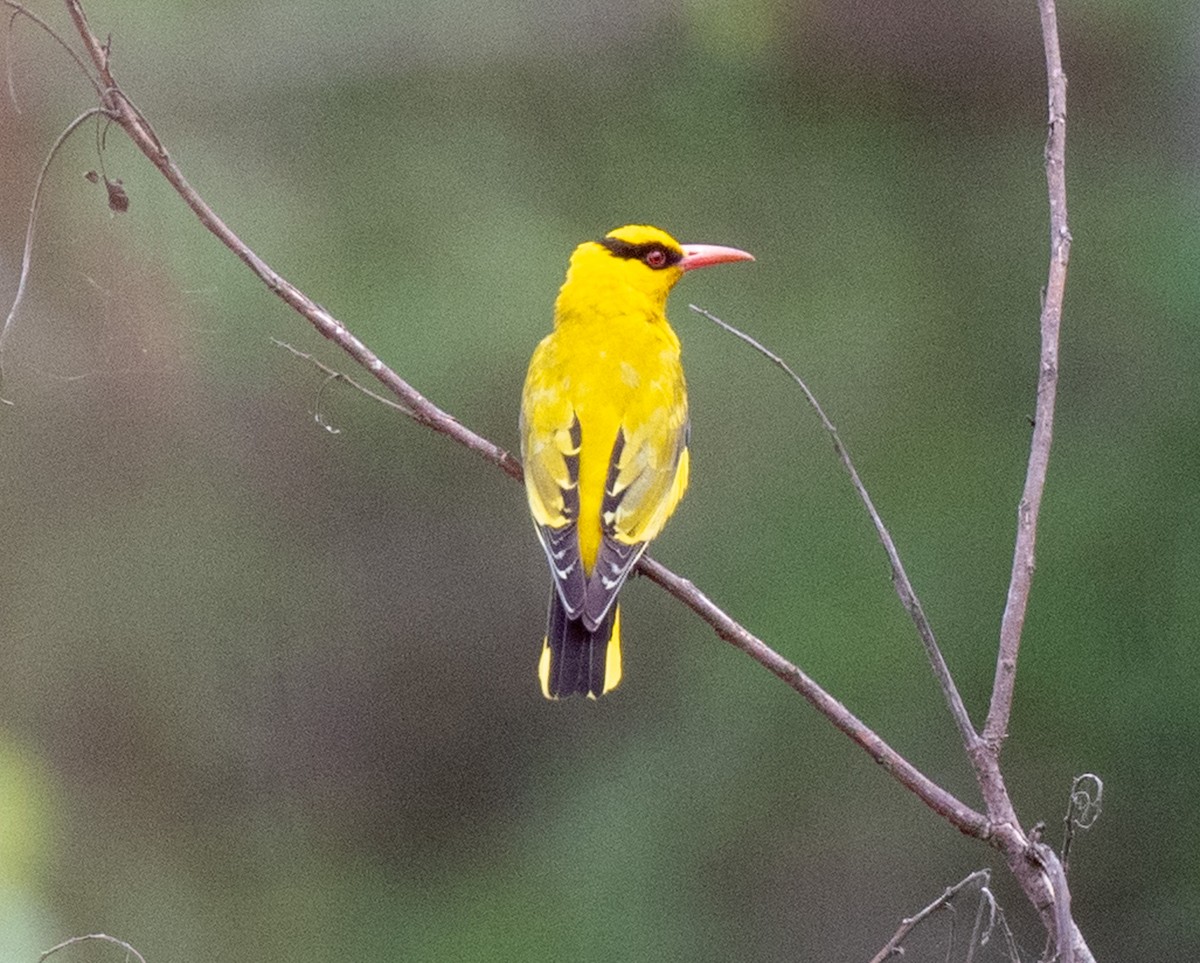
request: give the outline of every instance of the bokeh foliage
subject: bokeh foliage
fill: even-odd
[[[31,959],[64,936],[102,929],[132,941],[149,960],[867,959],[912,911],[992,855],[939,823],[786,689],[648,584],[627,588],[627,681],[602,704],[544,705],[532,678],[548,583],[518,487],[463,451],[322,377],[269,339],[347,364],[244,272],[120,137],[110,134],[103,164],[129,188],[132,212],[114,219],[81,172],[100,163],[86,133],[59,159],[41,225],[30,295],[9,341],[0,424],[0,942],[7,960]],[[655,552],[818,679],[936,779],[976,800],[950,722],[888,580],[884,559],[816,421],[778,372],[685,309],[692,300],[758,335],[802,371],[837,422],[900,547],[976,720],[985,712],[1033,404],[1038,298],[1048,256],[1041,149],[1046,98],[1035,4],[690,2],[562,6],[541,0],[244,4],[97,0],[87,5],[97,31],[113,33],[115,70],[197,187],[261,255],[345,321],[406,378],[475,429],[514,449],[519,386],[572,245],[632,219],[756,252],[759,262],[688,277],[673,299],[693,400],[694,487]],[[1075,241],[1067,296],[1059,419],[1007,764],[1019,812],[1057,831],[1073,774],[1092,769],[1106,780],[1106,813],[1072,855],[1075,914],[1099,959],[1184,959],[1200,954],[1200,862],[1193,837],[1200,570],[1196,80],[1195,17],[1170,4],[1106,0],[1060,10],[1071,93],[1068,174]],[[45,40],[20,23],[10,51],[19,104],[0,108],[0,295],[13,296],[32,179],[57,129],[87,104],[87,89]],[[996,889],[1025,950],[1040,950],[1039,927],[1000,872]],[[909,951],[942,959],[944,926]]]

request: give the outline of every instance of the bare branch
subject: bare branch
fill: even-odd
[[[831,438],[835,450],[869,516],[889,560],[894,588],[915,626],[958,728],[965,747],[970,750],[978,738],[915,590],[908,577],[895,544],[858,473],[837,430],[808,386],[783,359],[750,336],[696,305],[688,305],[691,309],[754,348],[787,374],[800,388]]]
[[[1073,945],[1075,928],[1072,920],[1070,892],[1063,866],[1054,851],[1040,839],[1040,832],[1031,833],[1031,840],[1027,853],[1030,863],[1042,872],[1053,894],[1053,911],[1054,925],[1052,937],[1055,947],[1054,959],[1059,963],[1074,963],[1075,957]]]
[[[1018,510],[1018,524],[1011,578],[1000,633],[1000,642],[992,697],[983,734],[984,740],[998,752],[1006,736],[1012,704],[1018,655],[1035,563],[1035,544],[1038,519],[1051,448],[1058,373],[1059,336],[1071,240],[1068,224],[1065,173],[1066,104],[1067,82],[1062,65],[1054,0],[1039,0],[1048,83],[1048,132],[1045,159],[1050,215],[1050,264],[1040,320],[1041,345],[1035,420],[1025,484]]]
[[[1040,319],[1041,341],[1036,410],[1025,485],[1019,506],[1012,572],[1001,627],[994,685],[982,741],[970,755],[998,843],[1015,878],[1039,913],[1056,946],[1058,959],[1067,963],[1094,959],[1070,913],[1070,894],[1064,869],[1057,855],[1032,832],[1028,837],[1021,831],[998,762],[1012,708],[1017,662],[1034,567],[1037,525],[1051,447],[1058,372],[1058,347],[1071,238],[1068,226],[1065,175],[1066,102],[1067,82],[1062,65],[1054,0],[1038,0],[1046,63],[1048,98],[1048,131],[1045,160],[1050,219],[1050,260]]]

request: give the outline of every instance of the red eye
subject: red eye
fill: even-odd
[[[653,248],[646,253],[643,259],[646,264],[653,269],[659,269],[665,267],[668,260],[666,252],[660,248]]]

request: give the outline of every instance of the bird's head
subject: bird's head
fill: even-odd
[[[582,243],[572,254],[566,280],[559,296],[559,311],[600,310],[610,309],[617,311],[645,309],[661,312],[671,289],[686,271],[715,264],[754,259],[749,253],[734,248],[702,244],[681,244],[663,230],[647,225],[626,225],[610,232],[601,240]]]

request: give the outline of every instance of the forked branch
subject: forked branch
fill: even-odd
[[[1018,656],[1035,564],[1036,533],[1051,449],[1059,363],[1059,340],[1071,239],[1068,223],[1065,174],[1067,82],[1062,63],[1055,0],[1038,0],[1047,76],[1048,106],[1045,163],[1050,220],[1050,259],[1040,318],[1041,339],[1035,420],[1025,483],[1017,514],[1017,529],[1011,577],[1001,627],[992,697],[980,745],[970,754],[988,813],[994,822],[1009,866],[1055,941],[1057,959],[1062,963],[1082,962],[1094,959],[1070,913],[1070,894],[1060,858],[1033,834],[1031,839],[1020,830],[1006,787],[999,762],[1012,708]]]
[[[968,955],[977,947],[987,945],[1000,913],[994,897],[989,888],[990,872],[986,868],[974,872],[947,889],[937,898],[913,916],[903,920],[893,936],[872,959],[870,963],[884,963],[891,959],[900,959],[904,954],[904,943],[915,929],[940,910],[953,908],[953,901],[967,888],[977,885],[980,893],[980,901],[974,926],[968,942]]]

